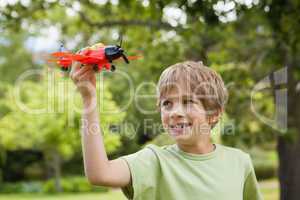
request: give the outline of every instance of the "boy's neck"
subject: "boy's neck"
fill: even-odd
[[[181,144],[177,143],[178,148],[179,148],[183,151],[187,153],[200,154],[206,154],[211,152],[215,150],[215,145],[213,144],[209,141],[203,141],[193,144]]]

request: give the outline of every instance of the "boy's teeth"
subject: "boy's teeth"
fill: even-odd
[[[190,125],[188,124],[180,124],[173,126],[176,128],[181,128],[188,127]]]

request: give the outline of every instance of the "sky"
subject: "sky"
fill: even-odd
[[[59,39],[60,37],[60,33],[58,29],[54,26],[52,26],[41,31],[41,35],[37,37],[34,37],[32,36],[27,39],[25,43],[25,47],[30,50],[34,52],[45,51],[49,52],[52,51],[58,50],[60,43]]]

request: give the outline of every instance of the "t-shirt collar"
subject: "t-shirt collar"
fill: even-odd
[[[204,154],[198,154],[192,153],[188,153],[180,149],[177,144],[175,144],[173,145],[175,149],[179,154],[188,159],[195,160],[206,160],[214,158],[218,154],[220,147],[218,144],[213,144],[215,147],[215,149],[211,152]]]

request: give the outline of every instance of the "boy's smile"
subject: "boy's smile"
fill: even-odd
[[[174,123],[174,125],[169,125],[169,130],[172,135],[177,136],[182,134],[186,134],[190,132],[192,124],[193,123],[183,122],[177,122],[179,123]]]

